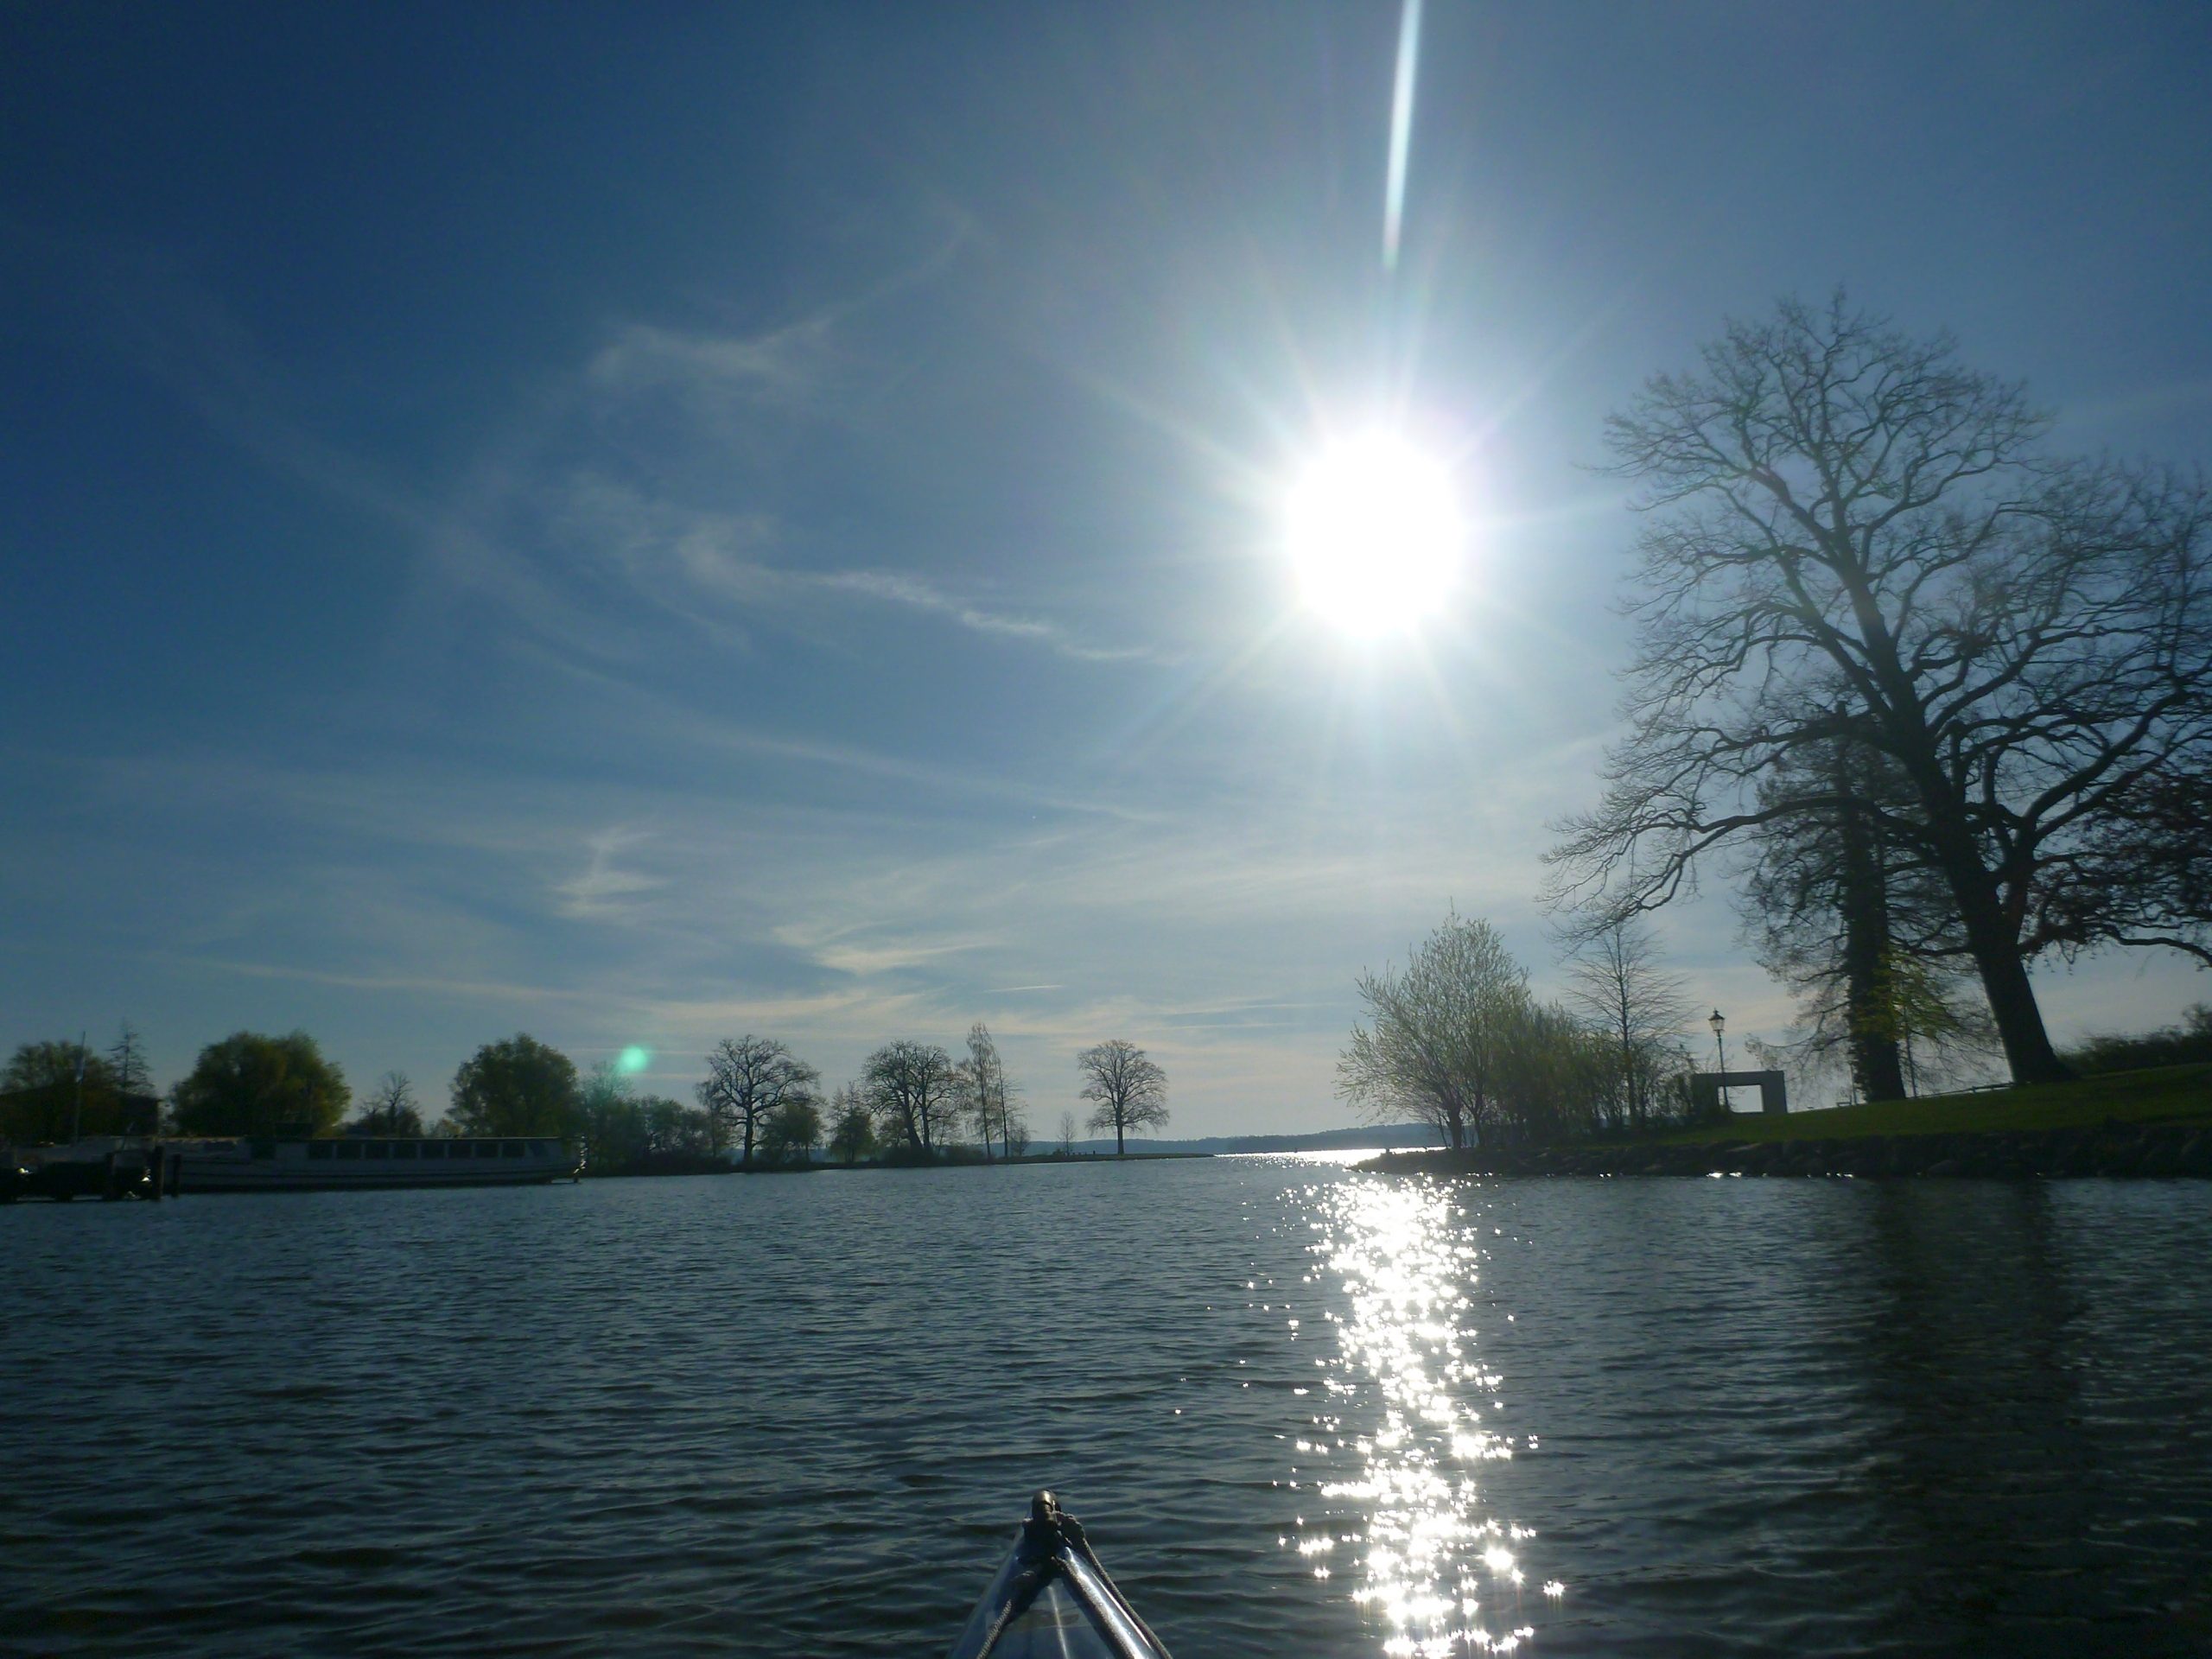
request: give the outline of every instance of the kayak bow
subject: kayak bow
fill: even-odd
[[[1118,1591],[1088,1545],[1079,1522],[1059,1509],[1052,1491],[1038,1492],[1016,1542],[952,1649],[949,1659],[1170,1659],[1165,1648]]]

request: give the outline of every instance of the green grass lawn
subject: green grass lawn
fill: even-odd
[[[1862,1104],[1778,1116],[1738,1115],[1727,1124],[1683,1131],[1668,1139],[1683,1141],[1772,1141],[1942,1133],[2054,1129],[2101,1125],[2108,1118],[2126,1122],[2212,1123],[2212,1065],[2198,1064],[2099,1075],[2062,1084]]]

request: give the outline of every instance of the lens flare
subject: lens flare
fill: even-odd
[[[652,1051],[643,1046],[633,1045],[622,1049],[617,1062],[617,1067],[621,1075],[631,1076],[642,1072],[650,1064],[652,1057]]]

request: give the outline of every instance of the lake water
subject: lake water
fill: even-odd
[[[1004,1549],[1033,1487],[1056,1488],[1129,1595],[1179,1656],[1521,1652],[1529,1656],[2212,1652],[2212,1183],[1667,1180],[1432,1181],[1294,1160],[640,1181],[517,1191],[188,1198],[175,1204],[0,1209],[0,1401],[10,1458],[0,1484],[0,1650],[118,1654],[941,1654]]]

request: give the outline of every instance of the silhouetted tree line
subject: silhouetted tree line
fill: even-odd
[[[28,1144],[88,1135],[163,1132],[194,1136],[323,1135],[560,1138],[578,1145],[592,1173],[669,1172],[724,1168],[784,1169],[811,1166],[819,1147],[840,1163],[1014,1160],[1027,1154],[1031,1140],[1019,1087],[1008,1076],[989,1030],[977,1021],[958,1059],[942,1046],[906,1038],[876,1049],[856,1077],[825,1096],[820,1072],[779,1039],[749,1033],[715,1044],[691,1104],[641,1091],[617,1063],[603,1064],[584,1077],[569,1057],[525,1033],[482,1046],[459,1066],[451,1082],[447,1114],[428,1126],[412,1081],[403,1072],[385,1072],[346,1118],[354,1097],[340,1070],[303,1031],[279,1037],[241,1031],[207,1046],[163,1102],[156,1097],[137,1033],[126,1023],[115,1046],[97,1052],[79,1040],[24,1043],[0,1076],[0,1138]],[[1099,1103],[1091,1122],[1120,1134],[1166,1122],[1165,1073],[1133,1044],[1116,1039],[1078,1057],[1085,1097]]]

